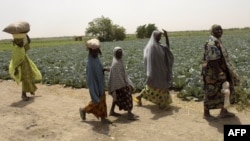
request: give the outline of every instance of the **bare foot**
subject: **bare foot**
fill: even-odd
[[[115,116],[116,117],[121,116],[121,114],[114,112],[110,112],[109,116]]]
[[[131,113],[129,114],[128,115],[128,120],[136,120],[140,117],[139,116],[132,113]]]
[[[228,110],[221,112],[219,116],[219,118],[226,118],[235,117],[235,114],[227,111]]]
[[[23,101],[28,101],[29,99],[29,97],[23,95],[22,98]]]
[[[133,97],[133,100],[140,106],[142,106],[141,98],[135,97]]]
[[[101,122],[105,124],[111,124],[113,123],[109,120],[105,118],[101,118]]]
[[[209,115],[204,114],[203,118],[209,121],[217,121],[218,119],[216,117]]]

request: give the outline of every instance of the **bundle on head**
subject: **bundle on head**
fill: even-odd
[[[4,32],[12,34],[17,34],[28,33],[30,30],[30,26],[28,22],[22,21],[17,21],[19,22],[15,22],[8,25],[8,26],[3,29],[3,33]]]
[[[97,39],[91,39],[87,41],[86,45],[87,49],[95,49],[100,48],[100,41]]]

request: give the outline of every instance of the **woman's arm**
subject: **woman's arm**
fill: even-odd
[[[28,43],[29,45],[31,42],[31,40],[29,36],[27,35],[26,35]]]
[[[168,35],[166,30],[162,29],[163,31],[163,35],[165,36],[166,44],[168,47],[169,49],[170,47]]]
[[[110,72],[110,68],[108,67],[104,67],[103,70],[103,72],[108,71],[106,72]]]

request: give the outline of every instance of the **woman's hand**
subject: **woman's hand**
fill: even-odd
[[[163,33],[164,36],[167,37],[168,37],[168,34],[166,30],[162,29]]]
[[[110,68],[109,67],[105,67],[104,69],[103,67],[103,72],[108,71],[106,72],[110,72]]]
[[[14,75],[18,75],[19,72],[18,69],[15,69]]]

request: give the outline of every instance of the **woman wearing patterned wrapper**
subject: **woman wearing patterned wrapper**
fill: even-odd
[[[145,88],[141,91],[140,95],[134,98],[134,101],[138,103],[139,105],[143,105],[141,99],[143,98],[153,103],[158,105],[160,109],[164,109],[166,110],[170,109],[170,105],[172,102],[171,96],[169,92],[169,89],[172,85],[172,69],[174,61],[174,57],[170,49],[170,46],[167,31],[163,30],[163,32],[156,30],[152,32],[151,37],[148,42],[144,49],[144,65],[146,73],[146,84]],[[161,42],[160,42],[162,34],[165,38],[166,45],[161,44]]]
[[[204,55],[204,62],[202,66],[202,73],[204,84],[205,95],[204,96],[204,118],[208,120],[213,120],[217,118],[210,114],[210,109],[221,109],[219,117],[223,118],[236,116],[227,110],[230,103],[234,103],[235,96],[234,89],[235,85],[239,84],[240,79],[234,67],[230,62],[228,53],[226,49],[223,45],[221,39],[223,33],[223,29],[220,25],[214,24],[211,29],[211,35],[208,40],[205,44],[204,49],[205,50]]]

